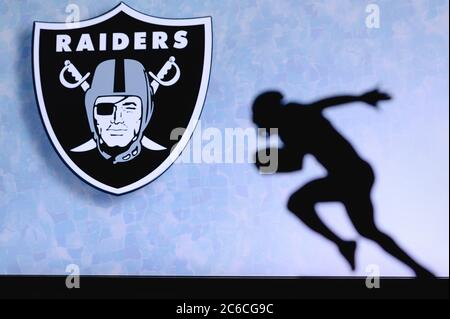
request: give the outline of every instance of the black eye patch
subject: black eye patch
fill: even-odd
[[[114,113],[115,105],[114,103],[100,103],[96,105],[98,115],[111,115]]]

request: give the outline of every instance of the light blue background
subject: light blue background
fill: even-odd
[[[62,274],[69,263],[79,264],[82,274],[244,275],[352,275],[334,246],[311,232],[291,215],[285,207],[288,196],[303,183],[324,173],[312,158],[307,159],[305,172],[281,176],[260,176],[251,164],[175,164],[155,182],[133,193],[119,197],[103,193],[82,182],[62,162],[50,144],[40,120],[33,91],[31,63],[32,21],[66,21],[65,1],[2,1],[0,8],[0,274]],[[372,163],[377,175],[374,195],[378,224],[397,239],[415,257],[440,275],[449,276],[449,60],[448,1],[351,1],[347,0],[301,1],[203,1],[131,0],[126,3],[142,12],[161,17],[176,18],[212,16],[214,37],[213,64],[209,89],[202,117],[202,127],[251,127],[249,108],[255,95],[268,88],[281,88],[287,99],[308,101],[329,94],[349,92],[358,93],[377,84],[395,95],[393,102],[383,104],[379,112],[359,104],[329,111],[327,115],[354,144],[359,152]],[[358,268],[354,274],[365,275],[366,265],[377,264],[383,275],[412,275],[409,270],[386,254],[373,243],[361,239],[357,256]],[[340,205],[319,205],[320,213],[334,229],[345,237],[352,238],[357,236]],[[112,8],[118,1],[71,1],[81,6],[81,19],[93,18]],[[365,27],[366,3],[379,3],[381,10],[381,29],[369,29]]]

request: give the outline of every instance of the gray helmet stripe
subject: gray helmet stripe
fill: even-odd
[[[114,83],[114,92],[116,93],[125,92],[126,90],[125,85],[124,64],[124,60],[122,59],[116,59],[115,62]]]

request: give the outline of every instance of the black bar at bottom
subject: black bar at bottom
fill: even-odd
[[[178,299],[210,299],[222,300],[231,299],[275,300],[292,299],[437,299],[449,299],[449,282],[448,278],[422,280],[405,278],[380,278],[380,288],[367,288],[365,278],[351,277],[244,277],[156,277],[134,276],[80,276],[80,288],[67,289],[66,284],[66,276],[7,276],[0,276],[0,298],[56,298],[60,299],[81,298],[91,298],[95,299],[110,298]]]

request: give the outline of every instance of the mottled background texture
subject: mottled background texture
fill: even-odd
[[[133,193],[118,197],[104,193],[84,183],[65,166],[53,149],[41,122],[34,95],[31,62],[32,21],[65,21],[67,2],[58,0],[14,1],[0,0],[0,274],[63,274],[69,263],[79,264],[81,274],[202,275],[351,275],[350,270],[333,245],[307,229],[285,208],[288,195],[304,183],[325,173],[312,157],[306,160],[305,171],[284,176],[260,176],[251,164],[176,164],[154,182]],[[213,63],[208,94],[202,115],[202,128],[250,127],[250,105],[255,96],[267,88],[280,88],[288,100],[307,101],[333,93],[358,93],[379,84],[396,98],[376,111],[359,104],[328,111],[327,115],[373,166],[377,175],[373,196],[377,213],[376,221],[416,258],[439,275],[449,276],[449,6],[447,0],[399,1],[304,0],[218,1],[128,0],[127,5],[151,15],[170,18],[212,16],[214,45]],[[358,268],[355,274],[364,276],[367,265],[378,264],[382,275],[409,276],[411,272],[371,242],[362,239],[357,254]],[[318,205],[319,212],[335,230],[346,239],[358,236],[339,204]],[[77,1],[70,2],[80,5],[81,20],[97,16],[117,5],[117,1]],[[378,3],[381,11],[381,24],[379,29],[366,28],[366,4]]]

